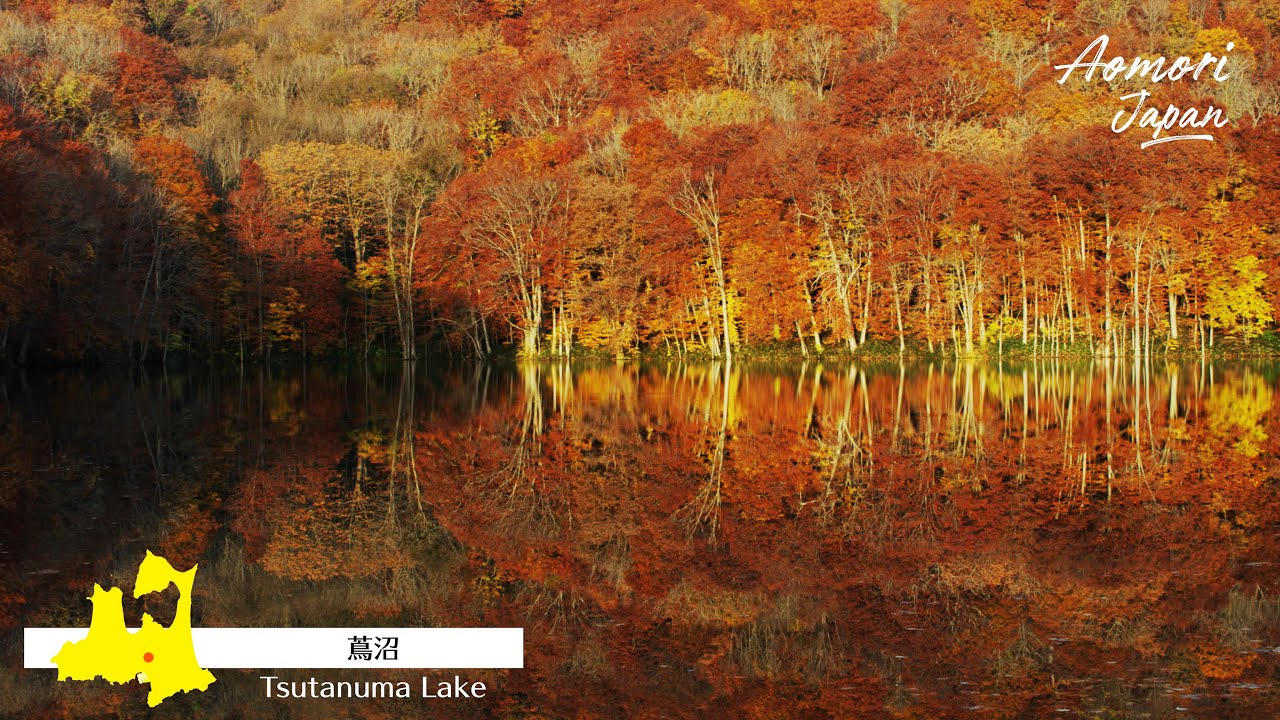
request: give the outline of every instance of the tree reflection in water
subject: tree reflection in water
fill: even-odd
[[[1030,365],[932,364],[759,366],[737,360],[702,365],[477,367],[399,372],[264,371],[252,377],[66,375],[12,378],[7,382],[0,445],[1,549],[0,614],[12,649],[22,626],[88,624],[85,590],[95,581],[124,582],[145,548],[202,568],[196,601],[197,625],[514,625],[526,627],[526,671],[473,673],[499,690],[481,704],[431,708],[457,717],[959,717],[1037,717],[1064,711],[1098,717],[1269,716],[1280,710],[1273,684],[1280,637],[1280,569],[1274,563],[1280,518],[1275,366]],[[4,671],[0,711],[21,716],[145,716],[141,695],[123,687],[54,686],[48,674]],[[421,711],[420,700],[305,709],[268,704],[253,672],[231,672],[206,696],[175,699],[174,713],[261,714],[397,716]]]

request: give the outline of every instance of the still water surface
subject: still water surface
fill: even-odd
[[[0,418],[0,716],[147,716],[140,688],[53,682],[52,671],[20,671],[21,626],[88,625],[87,595],[95,580],[127,587],[146,548],[168,556],[179,568],[198,561],[196,626],[514,625],[526,628],[526,670],[465,672],[493,689],[483,702],[423,705],[424,700],[282,701],[267,698],[258,672],[221,671],[209,692],[166,701],[156,716],[260,717],[649,717],[1174,718],[1274,717],[1280,633],[1280,406],[1280,365],[983,365],[567,366],[420,368],[412,375],[321,369],[253,372],[245,376],[70,374],[9,377]],[[419,680],[403,672],[281,671],[290,678]],[[173,598],[128,608],[163,618]]]

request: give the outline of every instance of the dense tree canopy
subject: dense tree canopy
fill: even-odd
[[[918,0],[801,2],[717,0],[703,3],[462,0],[458,2],[198,0],[192,3],[20,0],[0,7],[0,321],[4,353],[22,360],[145,359],[176,352],[267,356],[273,350],[308,353],[434,347],[486,355],[507,344],[523,353],[563,355],[582,348],[622,356],[644,349],[718,356],[782,342],[801,352],[854,351],[877,340],[892,351],[1128,354],[1254,341],[1273,326],[1280,295],[1274,292],[1280,73],[1271,51],[1280,33],[1274,2]],[[1056,71],[1105,33],[1110,57],[1226,57],[1222,76],[1177,81]],[[1230,123],[1212,129],[1215,140],[1140,147],[1151,127],[1112,132],[1112,117],[1130,112],[1139,90],[1172,135],[1165,109],[1224,109]]]

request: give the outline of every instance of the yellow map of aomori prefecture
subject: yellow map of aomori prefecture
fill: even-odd
[[[133,595],[137,598],[149,593],[163,591],[172,581],[179,593],[174,621],[167,629],[144,612],[141,629],[131,633],[124,624],[121,589],[105,590],[96,583],[91,601],[93,605],[92,618],[87,637],[79,641],[66,643],[52,659],[59,669],[59,680],[92,680],[99,677],[114,683],[123,683],[134,679],[151,684],[147,703],[153,707],[177,692],[207,689],[215,679],[209,671],[200,667],[195,656],[191,630],[191,592],[198,565],[185,572],[177,572],[168,561],[148,551],[139,568]]]

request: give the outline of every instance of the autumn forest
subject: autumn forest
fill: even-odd
[[[768,718],[1207,718],[1263,718],[1280,712],[1280,136],[1280,0],[0,0],[0,715],[28,718]],[[216,667],[217,684],[151,709],[139,683],[59,682],[54,671],[22,668],[23,629],[87,627],[94,583],[129,586],[146,551],[201,570],[191,598],[195,628],[523,627],[523,668],[474,672],[495,691],[481,703],[283,701],[263,695],[258,671]],[[173,597],[126,600],[126,621],[172,616]],[[320,679],[406,679],[400,669],[357,668]]]
[[[1275,209],[1280,206],[1280,74],[1270,50],[1280,35],[1280,7],[1269,0],[898,0],[627,2],[556,0],[192,0],[5,0],[0,10],[0,350],[17,363],[152,362],[180,355],[251,360],[282,354],[415,357],[430,353],[706,357],[775,350],[792,354],[1124,356],[1267,350],[1276,313]],[[1106,56],[1224,59],[1220,75],[1155,82],[1151,76],[1057,71],[1102,34],[1110,38]],[[1149,107],[1226,109],[1212,140],[1139,147],[1151,128],[1112,129],[1141,89]]]

